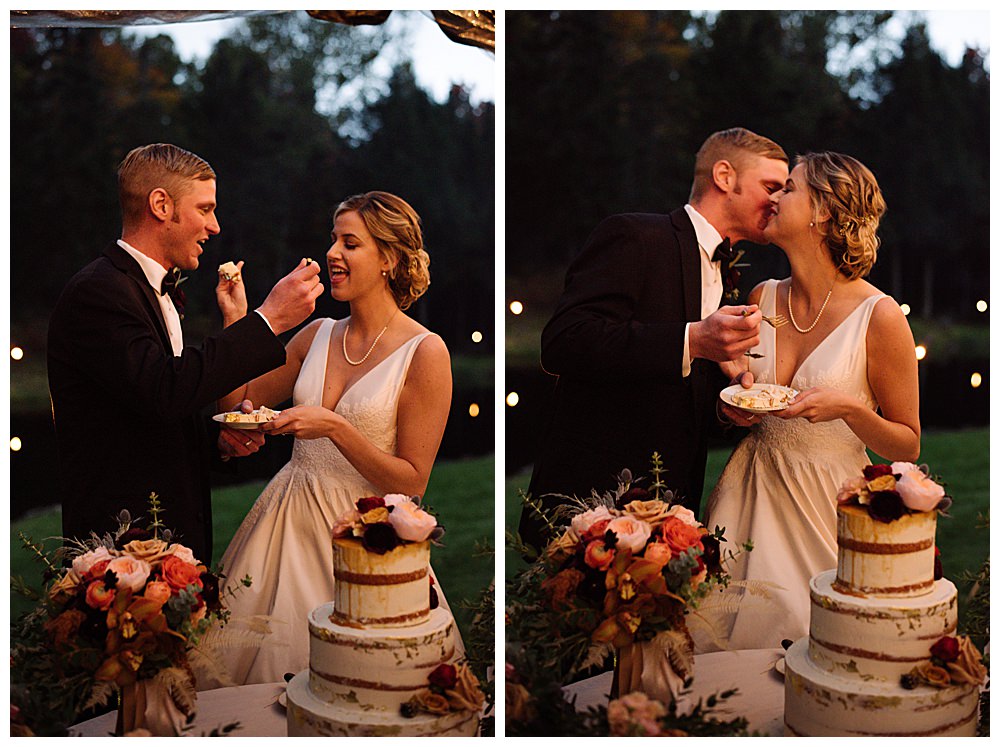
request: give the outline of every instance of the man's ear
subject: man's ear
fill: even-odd
[[[732,164],[727,160],[720,160],[713,163],[712,172],[713,183],[723,192],[728,193],[732,191],[736,183],[736,171]]]
[[[156,219],[164,222],[171,219],[174,208],[173,200],[164,188],[155,188],[149,194],[147,198],[147,203],[151,213]]]

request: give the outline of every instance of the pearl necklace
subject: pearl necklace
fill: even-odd
[[[352,366],[358,366],[363,364],[369,357],[388,328],[399,308],[397,308],[390,317],[389,321],[385,325],[375,338],[365,355],[360,360],[355,361],[350,358],[347,351],[346,342],[347,337],[350,331],[350,322],[348,322],[342,341],[342,349],[345,360]]]
[[[792,282],[790,278],[789,283],[789,287],[787,297],[787,305],[790,319],[795,329],[800,333],[804,334],[809,332],[815,328],[823,313],[831,297],[833,288],[836,282],[836,274],[834,280],[820,309],[812,324],[804,329],[799,327],[794,317],[791,300],[792,290]]]

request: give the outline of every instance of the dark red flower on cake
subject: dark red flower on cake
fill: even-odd
[[[371,510],[378,508],[385,507],[386,504],[383,498],[378,496],[370,496],[358,500],[356,504],[359,513],[364,514]]]
[[[616,509],[621,510],[626,506],[633,501],[648,501],[651,497],[650,493],[646,490],[640,487],[632,487],[621,496],[616,502]]]
[[[869,516],[873,519],[884,523],[888,523],[900,518],[905,512],[905,507],[899,495],[894,491],[879,491],[871,494],[870,502],[868,508]]]
[[[401,544],[400,539],[390,523],[375,523],[366,526],[364,533],[361,538],[362,544],[365,549],[380,555],[390,551]]]
[[[887,464],[873,464],[864,467],[864,476],[866,480],[870,481],[882,476],[893,475],[891,465]]]
[[[428,675],[428,681],[432,687],[439,687],[445,690],[454,688],[457,681],[457,669],[452,665],[445,663],[440,665]]]
[[[930,652],[932,657],[947,663],[957,660],[959,653],[959,641],[956,637],[945,636],[936,642],[931,648]]]
[[[933,576],[934,580],[941,580],[943,577],[943,569],[940,550],[938,547],[935,547],[935,552]]]

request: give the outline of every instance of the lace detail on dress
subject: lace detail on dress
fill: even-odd
[[[775,417],[764,417],[752,430],[746,439],[754,449],[779,450],[784,460],[802,462],[823,462],[845,459],[856,459],[864,455],[864,445],[841,419],[820,423],[812,423],[802,418],[785,420]]]

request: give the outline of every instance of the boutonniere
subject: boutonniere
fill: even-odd
[[[740,262],[745,254],[745,249],[734,250],[731,257],[722,260],[721,272],[723,284],[723,302],[729,305],[737,303],[740,296],[740,291],[738,286],[741,279],[741,273],[739,268],[749,267],[749,263]]]
[[[180,319],[184,320],[184,309],[186,301],[186,297],[184,291],[179,286],[189,278],[182,276],[179,268],[175,267],[168,271],[161,284],[161,294],[169,295],[178,313]]]

